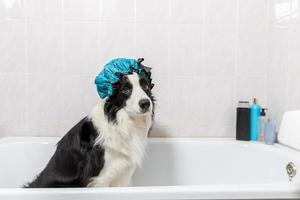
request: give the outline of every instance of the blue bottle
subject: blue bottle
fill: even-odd
[[[264,130],[264,139],[266,144],[270,144],[270,145],[275,143],[276,139],[276,125],[270,121],[272,120],[270,119],[269,118],[265,125]]]
[[[258,141],[260,130],[260,122],[261,110],[262,110],[261,106],[257,104],[257,100],[255,97],[253,103],[250,107],[250,140],[253,141]]]

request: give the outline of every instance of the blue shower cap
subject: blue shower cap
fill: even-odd
[[[134,59],[118,58],[112,60],[104,66],[103,70],[96,76],[95,82],[99,96],[103,99],[107,97],[108,96],[112,95],[113,91],[113,84],[119,81],[120,76],[123,75],[127,75],[132,73],[135,72],[140,74],[143,70],[141,69],[139,65],[143,60],[143,59],[136,60]]]

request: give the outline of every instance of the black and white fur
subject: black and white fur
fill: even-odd
[[[152,124],[154,105],[154,99],[151,92],[152,85],[150,77],[138,75],[137,73],[121,76],[119,83],[114,84],[114,91],[112,95],[102,102],[95,106],[89,115],[83,119],[76,125],[58,142],[56,151],[43,171],[37,177],[33,182],[27,184],[25,187],[33,188],[48,187],[102,187],[125,186],[130,185],[132,175],[136,168],[140,166],[144,153],[148,133]]]

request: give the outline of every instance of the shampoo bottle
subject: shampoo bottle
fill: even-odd
[[[236,139],[238,140],[249,141],[250,139],[250,113],[249,102],[247,101],[240,101],[239,100],[237,109],[236,128]]]
[[[257,100],[255,97],[253,103],[250,107],[250,140],[253,141],[258,141],[260,129],[260,122],[261,110],[261,106],[257,104]]]

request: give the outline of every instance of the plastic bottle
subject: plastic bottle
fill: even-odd
[[[269,118],[265,125],[264,130],[264,139],[266,144],[274,144],[276,140],[276,125],[270,121],[272,120],[270,119]]]
[[[236,139],[238,140],[249,141],[250,139],[250,113],[249,102],[247,101],[240,101],[239,100],[237,109],[236,128]]]
[[[257,100],[255,97],[253,103],[250,107],[250,140],[253,141],[258,141],[260,129],[260,122],[261,110],[261,106],[257,104]]]
[[[264,129],[266,122],[266,114],[267,108],[262,108],[261,114],[259,115],[261,115],[260,120],[260,130],[259,137],[259,141],[263,142],[264,140]]]

